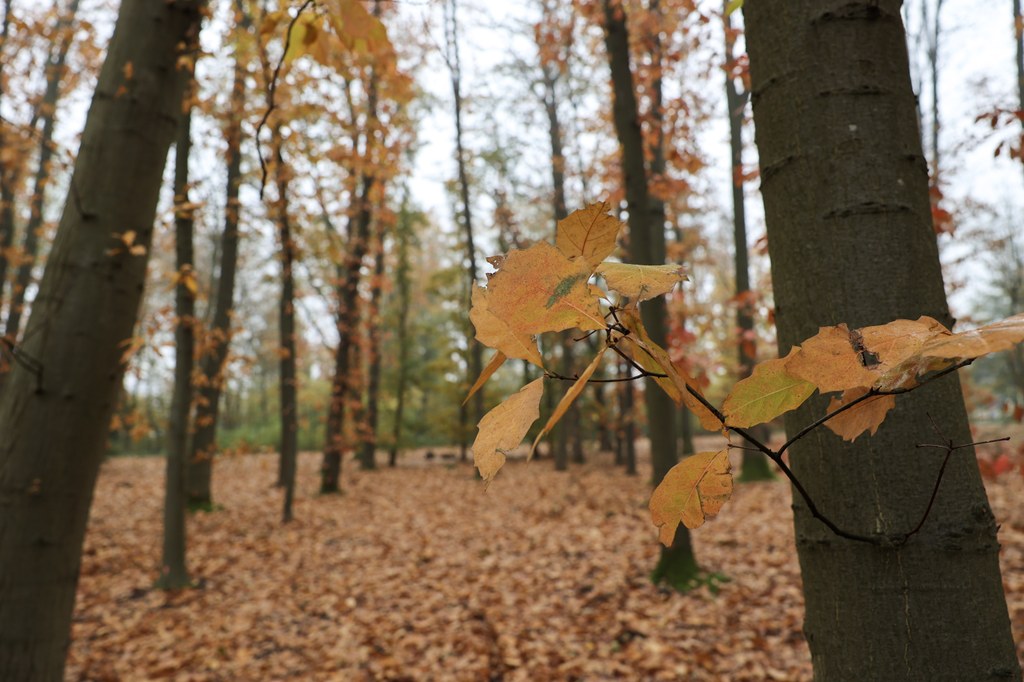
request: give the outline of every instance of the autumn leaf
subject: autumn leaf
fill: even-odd
[[[384,25],[365,8],[360,0],[323,0],[329,22],[344,46],[351,51],[364,54],[389,55],[393,52],[393,46],[389,40]]]
[[[488,306],[488,290],[481,287],[475,287],[472,296],[472,307],[470,311],[470,318],[476,330],[476,339],[482,343],[501,352],[508,358],[523,359],[531,362],[539,367],[543,366],[543,360],[538,350],[536,341],[533,335],[513,329],[510,325],[508,319],[500,317],[491,312]]]
[[[715,452],[701,452],[684,459],[669,470],[650,498],[649,506],[653,523],[659,528],[659,539],[666,546],[671,546],[680,522],[688,528],[697,528],[704,523],[706,516],[716,515],[732,495],[733,481],[727,449]]]
[[[498,350],[481,373],[473,385],[461,405],[465,405],[469,400],[501,366],[505,362],[506,358],[505,354]]]
[[[815,386],[811,383],[793,376],[786,371],[787,357],[762,362],[755,366],[750,376],[738,382],[724,402],[723,411],[730,426],[747,427],[766,422],[801,405],[815,391]]]
[[[866,431],[870,431],[870,435],[874,435],[888,413],[895,405],[895,395],[879,395],[867,399],[855,406],[829,419],[825,424],[828,428],[845,440],[852,441]],[[831,412],[861,397],[867,393],[869,389],[862,387],[845,390],[842,395],[831,399],[827,408],[827,412]]]
[[[688,279],[679,265],[639,265],[622,263],[604,262],[598,266],[596,273],[604,277],[609,288],[629,298],[634,302],[645,301],[668,293],[679,283]]]
[[[984,355],[1009,349],[1024,341],[1024,313],[972,330],[940,336],[932,339],[922,347],[921,354],[927,357],[961,360],[977,358]]]
[[[860,386],[871,387],[878,377],[878,373],[869,368],[873,357],[866,351],[859,351],[856,345],[861,337],[857,331],[851,332],[844,323],[836,326],[822,327],[817,334],[805,340],[796,351],[787,356],[785,368],[790,375],[812,383],[823,393],[844,390]]]
[[[312,12],[304,12],[295,21],[291,28],[289,36],[287,37],[288,49],[284,56],[284,63],[288,64],[305,54],[309,53],[317,41],[320,34],[321,17]]]
[[[623,223],[617,218],[609,214],[610,206],[605,202],[596,202],[576,211],[558,222],[556,230],[556,247],[568,258],[582,257],[593,269],[614,251],[618,234]]]
[[[505,452],[518,446],[524,438],[530,427],[539,416],[539,407],[543,392],[544,377],[541,377],[528,384],[487,413],[478,424],[478,433],[472,447],[475,464],[486,484],[490,483],[506,460]]]
[[[575,327],[585,330],[605,329],[605,323],[597,298],[591,294],[588,284],[590,269],[584,260],[571,260],[549,243],[539,242],[526,250],[512,250],[505,259],[500,270],[492,275],[487,285],[487,309],[502,320],[518,335],[560,331]]]
[[[551,430],[564,415],[570,406],[582,392],[588,382],[600,364],[604,350],[595,357],[584,371],[577,379],[562,398],[551,415],[548,421],[533,442],[528,458],[532,458],[534,452],[541,439]]]
[[[667,375],[663,377],[654,377],[655,382],[678,404],[685,404],[697,417],[702,427],[710,431],[720,431],[724,426],[721,421],[688,390],[701,394],[699,387],[694,379],[681,367],[672,361],[667,351],[651,339],[637,311],[633,310],[622,310],[617,313],[620,322],[631,331],[630,335],[623,337],[631,351],[630,355],[637,364],[649,373]]]

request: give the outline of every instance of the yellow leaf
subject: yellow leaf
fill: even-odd
[[[288,49],[284,57],[284,63],[289,64],[295,59],[310,52],[312,47],[317,41],[320,32],[319,28],[322,18],[314,13],[307,11],[300,15],[291,28],[288,38]]]
[[[1024,341],[1024,313],[1000,321],[986,325],[974,330],[940,336],[932,339],[922,348],[922,355],[929,357],[961,360],[974,358],[1008,349]]]
[[[541,439],[551,430],[564,415],[570,406],[582,392],[589,380],[597,369],[604,354],[604,349],[591,362],[581,375],[576,380],[559,402],[548,421],[533,442],[528,458],[532,458],[534,452]]]
[[[589,263],[593,269],[614,251],[618,234],[623,224],[620,220],[608,213],[610,206],[605,202],[597,202],[575,211],[567,217],[559,221],[556,228],[556,247],[568,258],[581,257]]]
[[[675,285],[687,279],[681,266],[675,265],[639,265],[622,263],[604,262],[598,266],[596,273],[604,277],[609,288],[637,302],[648,300],[667,293],[673,289]]]
[[[393,48],[383,24],[366,9],[360,0],[324,0],[324,5],[327,9],[327,18],[342,44],[350,51],[379,55],[391,55]]]
[[[696,528],[704,523],[706,516],[715,516],[732,495],[733,481],[727,449],[716,452],[701,452],[686,458],[669,470],[650,498],[649,506],[653,523],[659,528],[659,539],[666,546],[671,546],[680,522],[688,528]]]
[[[728,17],[733,13],[741,8],[744,4],[744,0],[731,0],[728,4],[725,9],[725,16]]]
[[[534,334],[564,330],[575,327],[585,330],[605,329],[605,323],[597,298],[591,294],[588,284],[590,269],[584,261],[571,261],[550,243],[539,242],[526,250],[512,250],[505,259],[500,270],[491,276],[487,286],[488,310],[506,322],[516,334]]]
[[[507,320],[492,313],[488,306],[488,290],[481,287],[475,287],[472,296],[472,307],[470,311],[470,318],[476,330],[476,339],[482,343],[501,352],[507,357],[527,360],[542,368],[543,361],[533,335],[513,329]]]
[[[472,447],[475,464],[486,484],[490,483],[506,460],[505,452],[518,446],[533,423],[539,416],[539,406],[543,393],[543,376],[528,384],[487,413],[478,424],[478,433]]]
[[[822,327],[817,334],[805,340],[795,352],[790,353],[785,363],[786,371],[791,375],[814,384],[823,393],[844,390],[860,386],[871,387],[879,375],[869,367],[872,363],[872,357],[857,348],[859,332],[851,332],[844,323],[836,326]]]
[[[678,404],[685,404],[697,417],[702,427],[710,431],[720,431],[725,427],[720,420],[690,392],[689,388],[698,394],[703,395],[696,381],[681,367],[672,361],[667,351],[654,342],[649,336],[638,313],[634,310],[620,310],[617,317],[632,333],[624,338],[631,347],[631,357],[646,371],[655,374],[665,374],[667,377],[655,377],[655,382]]]
[[[465,405],[469,400],[500,367],[506,361],[506,357],[501,351],[497,351],[491,360],[481,373],[471,388],[461,405]]]
[[[724,402],[722,410],[726,417],[726,421],[730,426],[747,427],[769,421],[780,415],[801,405],[815,391],[815,385],[791,375],[786,371],[786,359],[780,358],[766,361],[755,366],[751,375],[736,384]]]
[[[895,395],[879,395],[865,400],[861,403],[835,416],[824,423],[828,428],[845,440],[852,441],[867,430],[873,435],[884,420],[887,414],[895,405]],[[832,397],[826,412],[830,412],[864,395],[869,390],[862,387],[845,390],[841,397]]]

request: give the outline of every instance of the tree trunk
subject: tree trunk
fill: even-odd
[[[220,245],[220,264],[216,290],[215,310],[211,327],[208,331],[204,351],[199,360],[202,378],[197,391],[193,444],[186,465],[187,502],[191,509],[213,510],[212,489],[212,472],[219,416],[220,396],[225,383],[224,373],[231,337],[231,323],[239,244],[239,190],[241,183],[241,160],[242,114],[245,104],[245,65],[236,48],[232,93],[227,132],[227,180],[224,227]],[[239,21],[237,28],[240,35],[248,33],[251,21],[242,3],[238,3]]]
[[[14,192],[15,170],[13,164],[0,161],[0,310],[3,306],[4,292],[7,277],[8,259],[7,253],[13,243],[14,231]],[[0,30],[0,100],[2,100],[3,89],[6,84],[2,71],[9,58],[3,53],[10,33],[12,0],[5,0],[2,23]],[[5,121],[0,121],[0,151],[5,150],[7,143],[4,128],[9,124]],[[0,386],[2,386],[2,378],[0,378]],[[0,364],[0,370],[4,365]],[[10,342],[14,342],[13,337]]]
[[[899,1],[753,0],[745,5],[755,121],[769,240],[781,355],[825,325],[845,323],[852,328],[927,315],[950,325],[929,205],[927,164],[920,145]],[[806,602],[805,630],[817,680],[1021,678],[1000,579],[996,529],[971,448],[953,454],[926,524],[905,546],[883,547],[840,539],[812,517],[800,496],[793,495],[795,527]],[[963,444],[971,440],[959,383],[953,374],[903,398],[877,434],[850,444],[822,428],[790,449],[792,468],[822,510],[841,528],[864,535],[910,531],[926,507],[943,454],[914,447],[936,439],[932,424],[941,425],[941,439]],[[789,434],[824,412],[825,399],[818,397],[785,418]]]
[[[281,247],[281,276],[282,286],[279,309],[280,370],[279,375],[281,438],[279,466],[280,483],[284,489],[282,521],[286,523],[292,521],[298,447],[297,376],[297,354],[295,312],[295,298],[293,268],[295,257],[295,245],[289,213],[288,195],[291,171],[285,164],[283,153],[283,141],[279,124],[274,124],[272,131],[277,196],[275,212]]]
[[[363,470],[372,470],[376,468],[375,454],[377,445],[378,407],[381,366],[380,306],[384,273],[384,250],[383,229],[378,219],[378,236],[374,261],[374,276],[371,288],[371,297],[367,333],[369,342],[368,347],[370,355],[369,361],[366,406],[364,414],[364,432],[361,447],[360,463]]]
[[[396,467],[401,440],[408,374],[408,319],[410,303],[410,285],[409,276],[410,266],[408,249],[413,233],[413,220],[408,208],[408,191],[403,194],[403,201],[399,215],[397,232],[398,246],[398,260],[395,277],[398,296],[398,327],[397,332],[398,356],[398,380],[396,390],[396,405],[392,438],[389,454],[389,467]]]
[[[446,56],[451,77],[455,130],[456,153],[461,219],[466,241],[468,286],[466,290],[466,308],[468,311],[473,288],[476,284],[477,268],[466,156],[463,144],[463,105],[461,85],[461,67],[458,41],[457,0],[445,0]],[[481,387],[474,396],[472,416],[464,405],[460,410],[461,430],[460,457],[464,462],[467,458],[470,417],[476,424],[484,415],[484,391]],[[467,329],[467,342],[469,349],[468,375],[466,386],[470,386],[482,372],[483,366],[482,358],[483,346],[475,340],[473,329],[471,325]]]
[[[756,362],[756,336],[754,331],[753,306],[750,294],[748,252],[745,212],[745,201],[742,154],[743,150],[742,132],[746,95],[737,88],[734,70],[735,66],[735,38],[731,15],[725,14],[725,84],[727,107],[730,125],[731,168],[734,240],[734,262],[738,364],[737,381],[749,377]],[[762,453],[744,450],[742,456],[741,475],[736,479],[741,482],[753,482],[771,480],[775,477],[769,461]],[[755,427],[757,436],[766,442],[769,435],[768,427]],[[730,0],[725,0],[726,13]]]
[[[164,164],[180,118],[182,96],[188,73],[177,68],[181,44],[189,44],[199,27],[202,2],[124,0],[87,119],[67,201],[25,336],[24,353],[39,366],[15,365],[0,396],[0,486],[3,510],[0,520],[0,680],[61,680],[88,511],[124,369],[121,361],[125,341],[131,338],[142,292]],[[134,78],[125,82],[125,64],[132,63]],[[120,86],[128,91],[115,98]]]
[[[43,224],[43,210],[46,188],[49,183],[51,161],[54,149],[53,135],[61,81],[64,75],[66,58],[73,38],[72,23],[78,10],[79,0],[71,0],[67,10],[58,21],[55,32],[59,40],[47,63],[47,83],[40,109],[43,125],[40,137],[39,157],[33,192],[30,201],[30,216],[25,228],[22,261],[18,267],[12,287],[11,296],[5,328],[5,334],[12,341],[17,342],[26,291],[31,281],[31,276],[38,252],[39,234]]]
[[[156,584],[164,589],[182,589],[190,584],[186,563],[186,509],[185,468],[186,456],[189,451],[193,387],[192,377],[195,345],[195,300],[193,290],[195,282],[193,236],[194,225],[193,208],[188,205],[189,161],[191,146],[191,102],[187,102],[185,112],[180,116],[179,133],[176,144],[174,192],[177,282],[175,288],[176,313],[174,382],[168,429],[168,446],[166,460],[165,500],[163,514],[164,527],[161,572]],[[191,99],[191,85],[186,91],[185,98]]]
[[[1019,108],[1024,112],[1024,13],[1022,15],[1021,0],[1013,0],[1012,8],[1014,19],[1015,53],[1015,58]],[[1022,133],[1022,143],[1024,143],[1024,118],[1021,119]],[[1022,154],[1020,160],[1024,170],[1024,154]]]
[[[613,119],[621,148],[630,240],[630,256],[633,262],[645,264],[663,264],[665,259],[664,213],[662,204],[660,223],[657,218],[657,202],[653,203],[648,190],[643,141],[630,65],[628,30],[623,6],[614,0],[602,0],[605,18],[605,40],[611,72],[613,95]],[[656,486],[677,461],[673,402],[652,379],[647,379],[645,394],[652,463],[652,483]],[[659,561],[652,575],[655,582],[665,581],[675,589],[687,589],[699,572],[687,530],[681,525],[671,547],[662,547]],[[652,340],[663,347],[666,340],[666,306],[664,298],[660,297],[645,302],[641,307],[642,320]]]
[[[370,196],[375,180],[372,176],[364,175],[361,180],[362,184],[355,219],[350,221],[348,249],[346,255],[344,268],[339,272],[337,326],[339,341],[335,353],[335,369],[327,419],[327,432],[321,474],[321,494],[331,494],[340,492],[340,478],[343,454],[345,445],[343,441],[346,404],[351,388],[351,348],[358,333],[359,313],[359,295],[358,288],[363,260],[367,252],[371,219]]]

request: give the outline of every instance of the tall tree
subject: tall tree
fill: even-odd
[[[628,216],[630,258],[637,263],[662,264],[665,260],[664,212],[660,222],[651,219],[658,216],[656,203],[652,203],[648,187],[648,171],[645,161],[645,146],[639,120],[636,94],[632,76],[627,18],[620,0],[602,0],[606,48],[610,65],[613,96],[613,122],[620,145]],[[645,394],[652,463],[652,482],[656,486],[677,461],[674,410],[673,402],[648,378]],[[653,575],[654,581],[664,581],[677,589],[685,589],[699,572],[688,532],[681,525],[672,546],[661,548],[661,554]],[[643,322],[654,343],[665,346],[667,328],[665,303],[662,296],[642,303],[641,310]]]
[[[144,282],[155,213],[167,152],[175,133],[188,72],[177,67],[183,45],[189,45],[199,27],[203,1],[175,0],[154,5],[148,0],[123,0],[84,130],[65,208],[22,344],[24,362],[14,365],[0,395],[0,487],[4,491],[0,530],[0,679],[61,681],[88,512],[124,367],[122,361],[125,341],[131,338]]]
[[[927,315],[950,325],[928,196],[928,169],[918,132],[899,0],[751,0],[744,7],[752,82],[752,97],[768,232],[781,355],[825,325],[845,323],[852,328]],[[795,529],[806,603],[805,629],[817,679],[984,679],[1021,678],[999,574],[997,532],[971,448],[951,457],[925,526],[904,546],[881,546],[838,538],[813,517],[802,500],[794,494]],[[960,444],[971,440],[958,379],[952,374],[929,385],[899,406],[899,419],[889,419],[871,439],[850,444],[827,432],[791,447],[791,468],[836,525],[862,535],[908,532],[928,505],[940,458],[914,446],[939,439]],[[788,433],[823,413],[825,401],[817,398],[786,417]],[[963,616],[970,613],[970,636],[964,636]]]
[[[398,346],[398,376],[395,399],[396,403],[392,436],[389,453],[389,467],[397,466],[398,454],[402,440],[402,432],[409,372],[409,328],[410,293],[411,294],[409,249],[413,236],[413,215],[408,206],[408,190],[404,191],[396,228],[397,250],[397,265],[395,271],[395,284],[398,300],[397,342]]]
[[[727,110],[730,126],[731,189],[733,210],[734,266],[738,360],[738,381],[750,376],[756,361],[756,335],[754,331],[753,304],[750,282],[746,220],[743,163],[743,145],[742,132],[747,96],[737,85],[737,62],[735,50],[736,34],[730,9],[731,0],[725,0],[724,16],[725,52],[725,83]],[[743,451],[741,481],[759,481],[773,478],[769,460],[759,452]],[[758,428],[760,438],[766,442],[768,433],[766,428]]]
[[[377,445],[377,430],[379,418],[379,403],[381,364],[381,347],[380,312],[384,275],[384,222],[382,217],[378,215],[377,222],[376,237],[374,245],[374,268],[371,283],[371,296],[367,319],[367,341],[369,357],[367,390],[360,458],[361,469],[371,470],[376,468],[375,454]]]
[[[232,333],[231,328],[240,236],[239,227],[240,208],[239,193],[242,177],[241,160],[242,122],[246,96],[246,70],[243,49],[251,24],[251,19],[242,0],[235,2],[236,24],[236,42],[233,81],[225,135],[227,143],[227,173],[224,227],[220,242],[220,260],[212,324],[204,336],[198,361],[200,374],[196,391],[195,424],[192,445],[186,464],[186,485],[188,506],[193,509],[211,509],[213,505],[212,490],[212,472],[220,410],[219,403],[225,380],[224,373]]]
[[[464,107],[462,85],[462,67],[459,47],[458,0],[444,0],[446,45],[445,58],[449,71],[453,96],[457,173],[460,208],[459,212],[465,239],[466,253],[467,284],[465,298],[466,308],[470,308],[472,291],[476,284],[477,266],[466,154],[464,147]],[[481,374],[483,367],[481,344],[476,343],[472,328],[467,326],[467,342],[469,350],[467,387]],[[470,414],[464,404],[460,410],[460,449],[461,459],[466,460]],[[481,388],[474,396],[472,417],[475,423],[484,416],[484,392]]]
[[[38,252],[40,231],[43,225],[43,210],[46,190],[50,179],[50,170],[55,144],[53,140],[61,82],[64,76],[67,55],[74,37],[73,24],[80,2],[76,0],[71,0],[66,10],[57,21],[55,32],[58,41],[51,49],[46,68],[46,87],[39,109],[43,125],[39,141],[39,154],[33,192],[29,200],[29,218],[25,226],[21,262],[18,266],[12,288],[5,329],[6,336],[13,341],[17,340],[23,312],[24,300]]]
[[[3,303],[8,264],[8,252],[13,242],[14,232],[14,165],[6,161],[0,161],[0,308]],[[3,78],[3,65],[7,63],[7,58],[4,53],[10,34],[12,0],[4,0],[3,18],[0,27],[0,102],[5,93],[4,88],[6,82]],[[6,121],[0,119],[0,150],[6,149],[9,143],[4,128],[8,125]]]
[[[163,548],[158,585],[166,589],[180,589],[191,583],[186,563],[186,511],[185,466],[189,451],[193,397],[193,374],[195,343],[195,281],[193,236],[194,228],[194,210],[189,200],[189,159],[191,148],[191,122],[193,82],[186,91],[176,145],[174,183],[176,263],[175,306],[175,362],[173,390],[169,420],[165,487]],[[192,43],[188,59],[194,59],[197,45]]]

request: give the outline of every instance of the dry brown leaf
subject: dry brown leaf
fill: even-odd
[[[478,424],[478,433],[472,447],[475,464],[486,484],[490,483],[506,460],[505,452],[519,446],[532,424],[539,416],[539,406],[543,391],[544,378],[540,377],[524,387],[487,413]]]
[[[556,232],[556,247],[568,258],[582,257],[590,266],[591,270],[613,253],[616,246],[617,236],[623,224],[619,219],[609,214],[610,206],[605,202],[596,202],[576,211],[558,222]]]
[[[649,505],[653,523],[659,528],[659,538],[664,545],[671,546],[680,522],[688,528],[696,528],[703,524],[706,517],[715,515],[732,495],[733,481],[727,449],[715,452],[701,452],[683,459],[668,472],[652,494]]]
[[[679,283],[687,279],[682,267],[677,265],[639,265],[623,263],[605,262],[597,267],[596,274],[603,276],[609,288],[629,298],[632,303],[637,303],[663,295],[670,291]]]
[[[570,406],[582,392],[591,377],[599,366],[606,348],[599,353],[595,357],[584,371],[577,379],[562,398],[556,407],[548,421],[533,442],[529,455],[531,459],[537,446],[540,441],[557,423],[564,415]]]
[[[488,364],[483,370],[473,385],[461,405],[465,405],[469,400],[504,363],[507,357],[501,351],[497,351]]]
[[[874,435],[888,413],[895,405],[895,395],[879,395],[865,400],[861,403],[833,417],[825,423],[828,428],[845,440],[852,441],[866,431],[870,431],[870,435]],[[841,396],[831,398],[826,412],[831,412],[859,398],[867,393],[869,389],[858,387],[843,392]]]
[[[866,366],[871,364],[871,357],[857,348],[858,332],[851,332],[844,323],[836,326],[822,327],[817,334],[805,340],[796,352],[791,353],[785,363],[786,371],[791,375],[814,384],[823,393],[844,390],[860,386],[871,387],[878,377],[878,373]]]
[[[470,318],[476,330],[476,339],[482,343],[503,353],[506,357],[527,360],[541,368],[544,364],[533,335],[514,329],[507,320],[491,312],[488,306],[488,290],[481,287],[475,287],[472,296],[472,307],[470,311]]]

